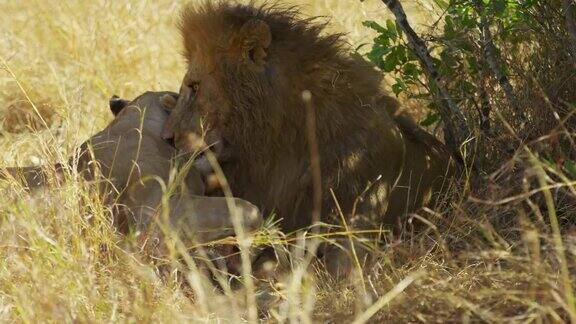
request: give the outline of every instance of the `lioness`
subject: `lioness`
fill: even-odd
[[[161,186],[169,184],[175,151],[170,144],[161,139],[160,134],[168,116],[166,101],[175,101],[177,94],[168,92],[147,92],[130,102],[117,98],[111,99],[110,106],[116,117],[106,128],[83,143],[79,149],[77,165],[78,170],[87,180],[100,180],[99,173],[105,181],[99,183],[99,190],[104,195],[106,203],[115,205],[118,224],[124,232],[130,227],[141,232],[155,232],[152,228],[164,193]],[[172,196],[169,200],[169,225],[181,235],[192,238],[199,243],[207,242],[234,234],[229,206],[225,198],[217,197],[204,197],[205,184],[201,175],[192,167],[184,180],[185,189]],[[244,200],[232,199],[242,220],[246,230],[253,230],[261,225],[262,219],[257,207]],[[46,175],[39,166],[26,168],[7,168],[7,173],[17,177],[23,176],[26,185],[35,188],[46,184]],[[56,165],[57,177],[63,178],[65,170],[64,166]],[[69,164],[73,165],[75,159],[71,159]]]

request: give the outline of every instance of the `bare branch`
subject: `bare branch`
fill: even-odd
[[[485,59],[503,91],[510,106],[514,109],[516,115],[523,123],[526,119],[525,115],[521,108],[516,96],[514,89],[509,79],[504,70],[499,57],[498,50],[493,41],[493,37],[490,29],[490,25],[486,17],[484,9],[484,5],[481,0],[473,0],[474,6],[475,9],[480,18],[481,41]]]
[[[416,33],[408,22],[404,9],[398,0],[382,0],[383,2],[394,15],[397,23],[407,37],[408,45],[411,50],[419,60],[422,67],[427,77],[431,87],[439,103],[439,112],[444,123],[444,135],[447,146],[456,154],[460,157],[460,146],[472,136],[465,117],[450,96],[444,81],[439,73],[427,47],[425,43]]]

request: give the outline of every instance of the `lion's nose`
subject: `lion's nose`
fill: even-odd
[[[170,146],[175,147],[175,142],[174,137],[170,137],[172,138],[166,138],[164,139]]]
[[[166,128],[162,131],[161,135],[162,139],[168,140],[169,139],[173,139],[174,137],[174,132],[169,129],[166,129]]]
[[[174,132],[168,129],[164,129],[161,134],[161,138],[167,142],[169,144],[174,147],[175,145],[175,139]]]

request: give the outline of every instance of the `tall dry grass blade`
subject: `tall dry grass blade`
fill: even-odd
[[[344,227],[344,232],[349,241],[351,251],[354,259],[354,263],[361,281],[361,286],[362,292],[364,299],[367,299],[368,294],[366,288],[366,283],[365,281],[362,267],[356,251],[355,244],[352,232],[347,224],[345,215],[344,215],[334,191],[330,189],[331,194],[337,210]]]
[[[365,323],[379,311],[391,302],[416,280],[423,276],[425,274],[422,272],[417,272],[407,276],[402,280],[393,288],[387,293],[381,297],[371,306],[363,313],[356,318],[351,324],[360,324]]]
[[[317,226],[321,219],[322,207],[322,185],[321,172],[320,157],[317,137],[316,132],[316,113],[312,101],[312,93],[308,90],[302,91],[302,98],[306,107],[306,124],[308,144],[310,153],[310,170],[312,178],[313,188],[313,199],[312,222],[312,230],[315,234],[318,230],[318,226]]]
[[[205,153],[221,185],[225,195],[227,204],[230,211],[234,228],[236,234],[240,252],[242,268],[241,271],[246,291],[246,295],[248,314],[248,321],[251,323],[258,323],[258,314],[254,282],[252,276],[252,265],[249,253],[250,253],[249,249],[251,245],[252,241],[245,231],[242,222],[242,217],[239,213],[239,209],[236,206],[234,201],[232,192],[228,183],[226,177],[215,156],[209,149]]]
[[[576,302],[572,286],[572,282],[568,265],[568,260],[565,253],[565,249],[556,211],[556,208],[552,194],[549,189],[544,189],[542,193],[543,193],[545,200],[549,218],[550,225],[552,230],[554,246],[557,256],[560,268],[561,275],[561,279],[566,306],[566,310],[569,315],[572,322],[576,324]],[[533,167],[535,171],[539,186],[543,188],[547,186],[547,176],[542,165],[542,163],[527,147],[525,150],[529,156]]]

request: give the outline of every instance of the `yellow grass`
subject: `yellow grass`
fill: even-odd
[[[376,320],[393,322],[500,321],[538,322],[566,321],[573,312],[566,300],[573,288],[576,236],[550,228],[549,216],[557,213],[539,209],[529,188],[514,200],[503,205],[496,204],[497,200],[506,198],[509,192],[498,193],[491,202],[472,203],[463,195],[455,193],[451,204],[419,216],[432,221],[423,233],[405,235],[373,253],[378,264],[360,270],[349,280],[334,280],[321,270],[311,271],[306,265],[313,261],[303,255],[278,284],[257,283],[255,299],[260,303],[264,318],[280,321],[307,322],[329,320],[333,322]],[[0,116],[2,123],[0,136],[1,166],[40,164],[63,162],[76,146],[112,120],[107,101],[113,93],[128,98],[148,90],[177,90],[184,70],[175,23],[182,1],[122,1],[0,0]],[[173,273],[161,275],[159,270],[131,249],[129,241],[117,233],[110,221],[111,214],[83,182],[76,180],[65,185],[29,195],[17,182],[0,182],[0,322],[237,322],[248,315],[243,289],[218,294],[195,271],[185,272],[194,293],[181,288]],[[330,16],[333,29],[348,32],[351,44],[358,45],[370,41],[371,33],[360,25],[366,19],[384,19],[388,16],[380,1],[336,0],[295,1],[309,14]],[[410,17],[422,24],[431,23],[435,16],[428,2],[406,1]],[[547,166],[532,157],[542,187],[548,180],[541,174]],[[549,209],[555,207],[548,188],[546,194]],[[558,187],[571,187],[567,180],[553,184]]]

